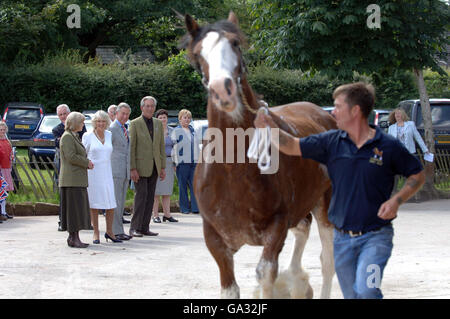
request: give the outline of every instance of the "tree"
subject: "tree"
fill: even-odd
[[[413,70],[417,80],[422,107],[425,130],[425,140],[429,149],[434,153],[434,140],[432,128],[430,107],[422,72],[423,68],[430,68],[443,74],[447,74],[437,65],[436,59],[445,55],[445,44],[449,44],[448,36],[450,21],[449,4],[438,0],[379,0],[374,7],[372,0],[359,1],[353,0],[335,1],[311,0],[277,0],[273,1],[255,0],[252,5],[254,22],[253,27],[259,34],[256,44],[267,57],[267,62],[276,67],[300,68],[304,70],[319,70],[335,77],[350,78],[354,71],[369,74],[376,72],[386,75],[391,74],[397,69]],[[434,174],[433,165],[428,163],[425,168],[427,179],[422,193],[432,198],[439,196],[433,182]]]

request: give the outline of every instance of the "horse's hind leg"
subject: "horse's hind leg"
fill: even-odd
[[[236,299],[240,298],[240,291],[235,279],[234,272],[234,265],[233,256],[236,251],[233,250],[228,247],[220,236],[210,224],[204,219],[203,222],[203,227],[205,242],[210,252],[216,261],[220,271],[221,289],[221,298],[226,299]]]
[[[329,189],[322,199],[319,205],[313,210],[313,214],[318,224],[319,235],[321,240],[322,247],[322,251],[320,256],[322,267],[322,274],[323,280],[321,292],[321,299],[326,299],[330,298],[332,284],[332,280],[335,272],[334,264],[333,249],[333,225],[329,222],[327,213],[331,194],[331,189]]]
[[[311,299],[313,296],[313,291],[311,286],[309,285],[308,276],[302,267],[301,261],[305,246],[308,239],[312,220],[312,216],[309,214],[307,217],[300,221],[296,227],[290,229],[295,236],[295,240],[290,265],[288,270],[289,276],[293,278],[295,282],[291,287],[291,291],[290,292],[291,298],[297,299],[300,298],[307,298]]]

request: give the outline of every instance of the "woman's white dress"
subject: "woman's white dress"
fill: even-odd
[[[111,132],[105,130],[105,143],[102,144],[93,131],[85,133],[82,138],[82,142],[86,149],[88,159],[91,160],[94,165],[93,169],[88,170],[88,187],[87,189],[90,207],[92,209],[112,209],[116,207],[116,203],[111,164],[111,155],[113,150],[111,136]]]

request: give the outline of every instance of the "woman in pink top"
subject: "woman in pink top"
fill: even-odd
[[[11,174],[11,164],[13,156],[12,147],[11,143],[7,137],[8,128],[5,122],[0,122],[0,167],[1,175],[7,183],[6,188],[3,190],[10,191],[14,191],[14,186]],[[1,215],[4,216],[0,220],[11,219],[13,216],[8,215],[6,211],[6,198],[1,201]]]

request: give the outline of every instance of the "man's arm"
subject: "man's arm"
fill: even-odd
[[[283,153],[287,155],[302,156],[301,151],[300,142],[299,144],[299,139],[284,131],[280,129],[277,125],[273,120],[270,115],[267,115],[262,112],[258,112],[255,121],[254,119],[254,124],[256,128],[265,128],[268,126],[275,129],[278,129],[279,134],[279,138],[277,140],[272,134],[272,143]]]
[[[401,190],[390,199],[382,204],[378,212],[378,216],[382,219],[392,219],[396,217],[398,209],[401,204],[405,202],[409,199],[421,188],[425,181],[425,174],[423,170],[416,174],[409,176]]]
[[[55,144],[56,148],[60,148],[60,139],[64,131],[59,123],[58,125],[53,128],[52,131],[53,134],[55,138]]]

